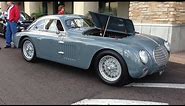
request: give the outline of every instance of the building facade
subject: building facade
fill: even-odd
[[[171,45],[171,48],[172,52],[184,51],[185,49],[185,25],[185,2],[132,2],[130,3],[129,14],[129,18],[133,20],[135,24],[136,30],[139,32],[158,36],[164,39],[169,41]]]
[[[136,31],[142,33],[148,34],[160,37],[170,42],[171,46],[171,51],[174,52],[184,51],[185,49],[185,34],[184,36],[185,30],[185,2],[19,2],[21,9],[30,15],[33,13],[37,13],[39,12],[45,14],[45,15],[50,14],[57,14],[59,4],[60,5],[65,5],[65,12],[68,14],[74,14],[87,15],[89,10],[90,11],[111,14],[117,16],[131,19],[134,23]],[[0,2],[0,6],[2,10],[6,10],[6,3],[4,2]]]

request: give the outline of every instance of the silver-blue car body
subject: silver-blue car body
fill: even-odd
[[[90,12],[91,17],[92,21],[84,16],[76,15],[51,15],[42,17],[38,19],[29,26],[27,30],[17,33],[15,37],[14,42],[17,48],[22,48],[22,52],[24,57],[27,61],[32,61],[34,57],[40,58],[84,69],[88,69],[92,64],[97,63],[95,66],[95,70],[99,70],[99,75],[102,80],[106,83],[112,85],[122,85],[127,83],[120,81],[125,79],[119,77],[127,77],[120,74],[124,74],[132,78],[141,78],[147,75],[160,72],[165,69],[169,59],[170,55],[170,50],[169,43],[161,38],[149,35],[141,34],[135,32],[134,26],[131,20],[113,16]],[[100,53],[102,53],[101,57],[97,59]],[[111,56],[110,52],[114,52]],[[125,71],[120,71],[118,70],[127,70]],[[128,75],[124,73],[127,71]]]

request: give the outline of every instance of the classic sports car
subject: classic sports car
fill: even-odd
[[[76,15],[55,15],[45,16],[40,18],[30,25],[27,30],[17,33],[15,40],[16,47],[21,48],[24,59],[29,62],[32,62],[36,60],[36,58],[40,58],[84,69],[88,69],[91,65],[94,67],[100,79],[107,84],[117,86],[124,85],[129,83],[130,78],[141,78],[145,76],[150,74],[163,72],[169,59],[170,55],[170,48],[168,42],[158,37],[139,34],[135,32],[134,26],[131,20],[92,12],[90,12],[91,19],[84,16]]]

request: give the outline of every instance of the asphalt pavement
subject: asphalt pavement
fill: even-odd
[[[84,70],[77,68],[53,62],[40,59],[35,63],[30,63],[25,61],[22,56],[20,49],[6,49],[2,48],[0,51],[0,105],[62,105],[69,105],[84,99],[115,99],[134,100],[147,101],[167,103],[171,105],[175,104],[178,105],[185,105],[185,89],[162,88],[148,87],[115,87],[106,85],[99,80],[93,70]],[[148,76],[141,79],[135,79],[134,82],[137,83],[162,83],[185,84],[185,62],[183,58],[185,59],[185,54],[182,53],[178,54],[172,54],[166,70],[161,76],[155,75]],[[0,46],[2,47],[6,45],[4,39],[0,38]]]

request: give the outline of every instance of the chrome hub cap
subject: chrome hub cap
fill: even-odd
[[[104,78],[109,81],[114,81],[118,80],[121,75],[121,72],[122,70],[120,62],[114,57],[109,55],[102,57],[99,63],[99,69],[100,73],[102,76]]]
[[[29,41],[28,40],[24,42],[23,47],[23,53],[27,60],[31,60],[34,56],[34,49],[33,44]]]

